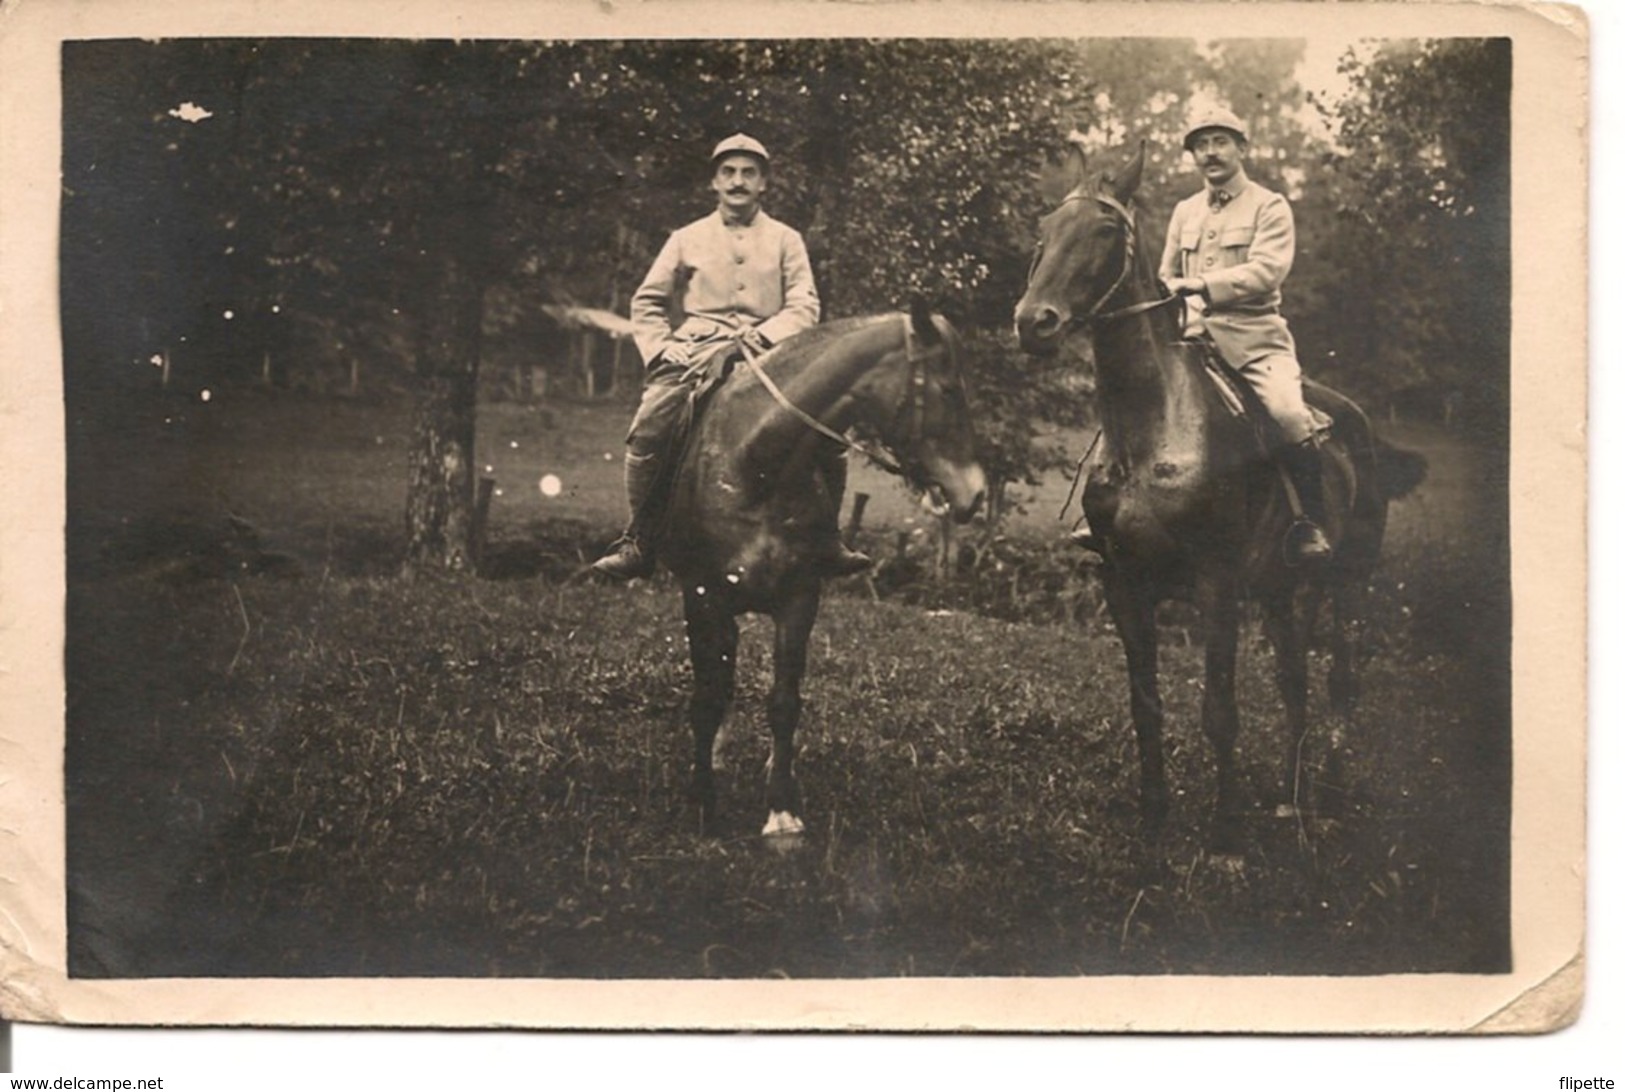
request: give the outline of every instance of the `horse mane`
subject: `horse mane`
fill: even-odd
[[[1155,247],[1144,245],[1144,239],[1138,239],[1135,252],[1136,277],[1150,281],[1156,288],[1159,298],[1167,298],[1167,293],[1160,280]],[[1179,341],[1183,335],[1180,316],[1182,307],[1175,305],[1155,309],[1150,314],[1150,319],[1158,336],[1169,342]],[[1145,212],[1144,207],[1139,201],[1132,201],[1129,207],[1136,212]],[[1140,224],[1137,218],[1133,227],[1136,237],[1140,235]]]
[[[780,351],[787,356],[797,356],[818,351],[829,342],[859,330],[896,318],[896,314],[871,315],[847,317],[820,324],[800,333],[783,343]]]

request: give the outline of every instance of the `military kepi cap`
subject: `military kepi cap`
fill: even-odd
[[[1248,138],[1247,130],[1243,122],[1232,112],[1223,108],[1213,107],[1197,113],[1187,128],[1183,140],[1183,146],[1189,152],[1192,148],[1192,142],[1198,133],[1207,129],[1222,129],[1230,131],[1241,141],[1245,142]]]
[[[711,156],[711,162],[714,164],[727,155],[738,154],[745,154],[757,157],[765,166],[769,161],[769,156],[765,147],[757,140],[743,133],[737,133],[728,137],[717,144]]]

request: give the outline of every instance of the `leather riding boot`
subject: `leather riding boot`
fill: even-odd
[[[608,553],[590,566],[595,572],[622,579],[648,576],[653,572],[655,561],[652,550],[644,542],[644,514],[661,473],[660,462],[655,454],[637,455],[629,451],[625,457],[625,482],[631,517],[627,528]]]
[[[874,562],[868,555],[848,548],[840,536],[839,517],[845,492],[848,465],[845,451],[836,449],[833,453],[819,456],[818,463],[831,502],[825,519],[821,521],[815,533],[814,562],[818,569],[825,574],[839,577],[851,575],[868,570]]]
[[[1332,557],[1333,548],[1323,529],[1326,520],[1321,458],[1313,440],[1287,446],[1281,450],[1279,456],[1292,481],[1302,507],[1304,519],[1289,530],[1288,552],[1291,558],[1299,562],[1322,562]]]

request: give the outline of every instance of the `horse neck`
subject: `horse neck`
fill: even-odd
[[[1206,394],[1175,344],[1179,338],[1177,307],[1170,305],[1098,324],[1094,333],[1097,399],[1105,442],[1115,461],[1131,467],[1153,461],[1163,461],[1175,450],[1199,451],[1207,439],[1208,421]],[[1160,298],[1156,280],[1143,251],[1124,287],[1108,304],[1108,312]]]
[[[851,332],[770,361],[765,370],[791,404],[838,434],[857,424],[881,426],[892,404],[887,395],[902,382],[897,365],[905,355],[896,351],[902,340],[887,319],[875,319],[858,326]],[[823,437],[798,415],[783,407],[761,384],[756,384],[755,397],[762,410],[740,446],[744,465],[772,467],[778,477],[799,469]]]

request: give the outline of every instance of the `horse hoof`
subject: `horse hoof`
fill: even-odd
[[[771,811],[762,831],[764,837],[773,838],[799,835],[804,833],[804,824],[798,817],[787,811]]]

